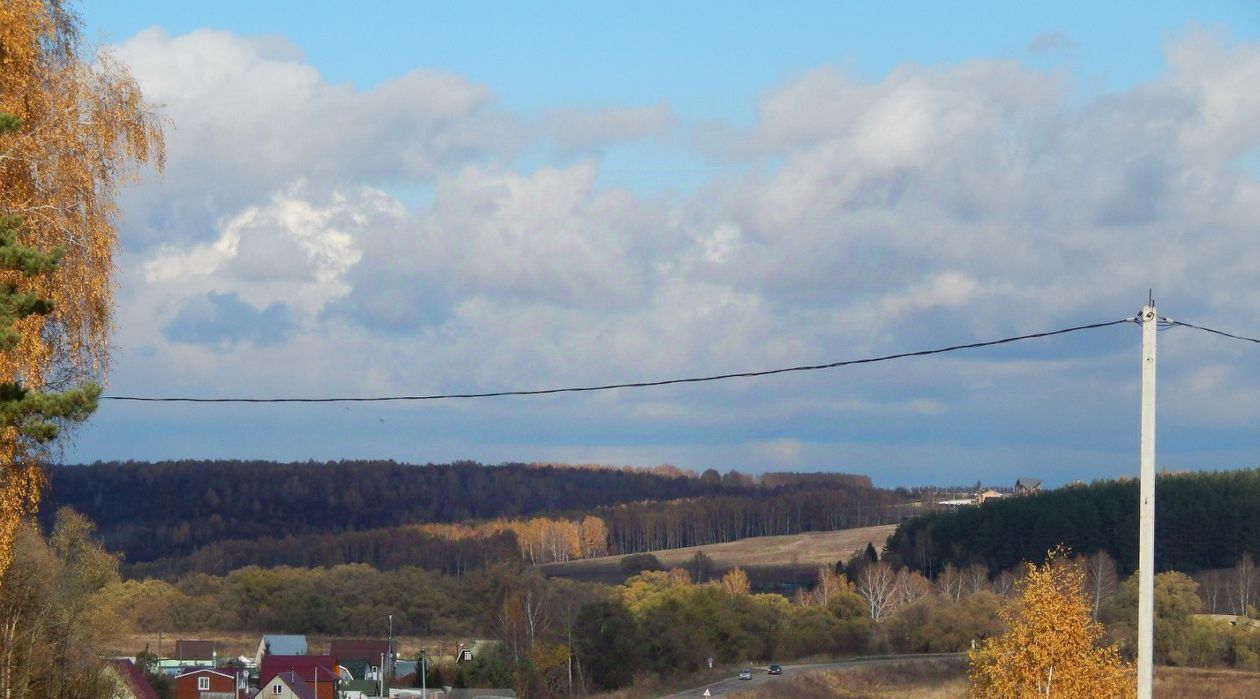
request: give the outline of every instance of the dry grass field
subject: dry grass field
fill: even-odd
[[[732,695],[733,699],[793,699],[803,697],[814,699],[888,699],[904,697],[921,697],[925,699],[962,699],[968,696],[969,685],[966,676],[966,663],[962,660],[931,660],[888,663],[806,674],[781,683],[770,683],[756,689]]]
[[[737,699],[785,699],[799,697],[815,699],[838,699],[912,697],[927,699],[960,699],[969,696],[965,660],[894,663],[815,673],[733,695]],[[1260,696],[1260,673],[1188,668],[1157,667],[1155,679],[1154,696],[1160,699],[1251,699]]]
[[[738,566],[749,573],[750,579],[755,586],[778,584],[806,583],[814,578],[816,570],[820,565],[831,565],[840,560],[847,560],[856,550],[864,548],[870,543],[880,550],[897,525],[881,526],[783,536],[750,538],[732,542],[651,552],[668,568],[682,566],[700,550],[713,559],[716,569],[722,571]],[[620,566],[623,556],[609,556],[600,558],[541,565],[540,570],[548,576],[614,583],[622,582],[627,576]]]
[[[1160,667],[1155,672],[1154,696],[1163,699],[1248,699],[1260,697],[1260,673],[1224,670]]]

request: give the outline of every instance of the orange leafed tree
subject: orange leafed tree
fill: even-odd
[[[19,338],[10,350],[0,353],[0,382],[18,384],[30,391],[60,390],[104,378],[111,325],[114,257],[118,243],[116,188],[144,162],[161,167],[165,151],[160,120],[144,101],[140,89],[125,68],[106,54],[89,55],[82,46],[77,18],[66,0],[5,0],[0,5],[0,114],[17,126],[0,135],[0,214],[20,217],[19,243],[36,249],[61,254],[55,271],[44,277],[22,278],[12,272],[0,272],[1,282],[51,301],[51,313],[22,316],[12,326]],[[20,520],[37,508],[44,479],[38,465],[42,449],[8,426],[0,431],[0,572],[8,565],[14,532]]]
[[[1062,564],[1066,557],[1062,549],[1049,552],[1044,565],[1027,564],[1027,577],[1018,601],[1002,610],[1001,616],[1010,629],[1003,635],[989,639],[969,654],[972,687],[974,696],[1010,699],[1041,697],[1060,697],[1066,699],[1127,698],[1136,696],[1136,675],[1132,666],[1122,662],[1114,645],[1100,645],[1104,628],[1091,618],[1091,606],[1083,594],[1084,572],[1079,566]]]

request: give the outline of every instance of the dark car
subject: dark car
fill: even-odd
[[[770,664],[768,670],[768,674],[773,675],[782,675],[782,667],[777,664]]]
[[[740,671],[738,675],[738,680],[752,680],[752,672],[751,668],[745,668]]]

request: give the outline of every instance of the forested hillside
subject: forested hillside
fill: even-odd
[[[94,520],[109,549],[123,551],[130,562],[185,554],[214,541],[333,533],[411,524],[525,516],[641,500],[658,500],[744,490],[740,487],[642,471],[527,466],[523,464],[487,466],[472,462],[414,465],[385,461],[278,463],[263,461],[176,461],[155,463],[131,462],[49,468],[49,492],[43,510],[48,518],[61,506],[70,506]]]
[[[605,521],[609,532],[609,549],[621,554],[719,543],[753,537],[789,535],[812,531],[826,531],[895,523],[910,509],[906,507],[907,497],[895,491],[855,487],[805,487],[795,484],[790,487],[763,489],[752,494],[716,496],[683,501],[636,503],[599,508],[593,512]]]
[[[1031,496],[991,500],[983,505],[918,517],[902,524],[887,544],[890,552],[909,566],[933,575],[948,563],[958,567],[979,561],[993,571],[1011,568],[1022,560],[1040,560],[1049,549],[1062,542],[1081,555],[1104,549],[1115,558],[1123,574],[1136,569],[1138,488],[1137,480],[1097,482],[1087,486],[1075,486]],[[1233,566],[1243,552],[1260,552],[1260,469],[1221,472],[1163,475],[1157,481],[1156,563],[1159,569],[1187,572]]]
[[[606,548],[620,552],[717,542],[752,536],[852,527],[894,521],[905,494],[872,488],[868,477],[843,474],[773,474],[768,483],[738,473],[689,475],[671,467],[649,470],[514,464],[489,466],[468,462],[420,466],[386,462],[287,463],[228,461],[184,461],[153,463],[103,463],[49,468],[50,488],[43,512],[49,518],[61,506],[70,506],[94,520],[108,548],[122,552],[130,564],[168,559],[149,570],[158,575],[196,570],[221,574],[239,565],[331,565],[360,562],[387,569],[410,564],[454,573],[523,554],[513,535],[486,530],[470,537],[431,531],[396,530],[410,525],[520,519],[554,515],[576,520],[593,513],[608,523]]]

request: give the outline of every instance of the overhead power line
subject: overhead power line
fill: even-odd
[[[981,348],[1138,322],[1136,316],[1123,319],[1084,325],[987,341],[859,359],[838,361],[829,363],[685,378],[572,387],[445,394],[381,396],[374,397],[268,398],[151,397],[119,395],[104,395],[101,400],[141,402],[188,403],[355,403],[421,401],[539,395],[602,391],[625,388],[638,388],[719,381],[738,378],[750,378],[796,372],[816,371],[854,365],[867,364]]]
[[[1260,344],[1260,339],[1235,334],[1171,319],[1162,316],[1159,320],[1164,325],[1169,328],[1178,326],[1185,327],[1242,341]]]

